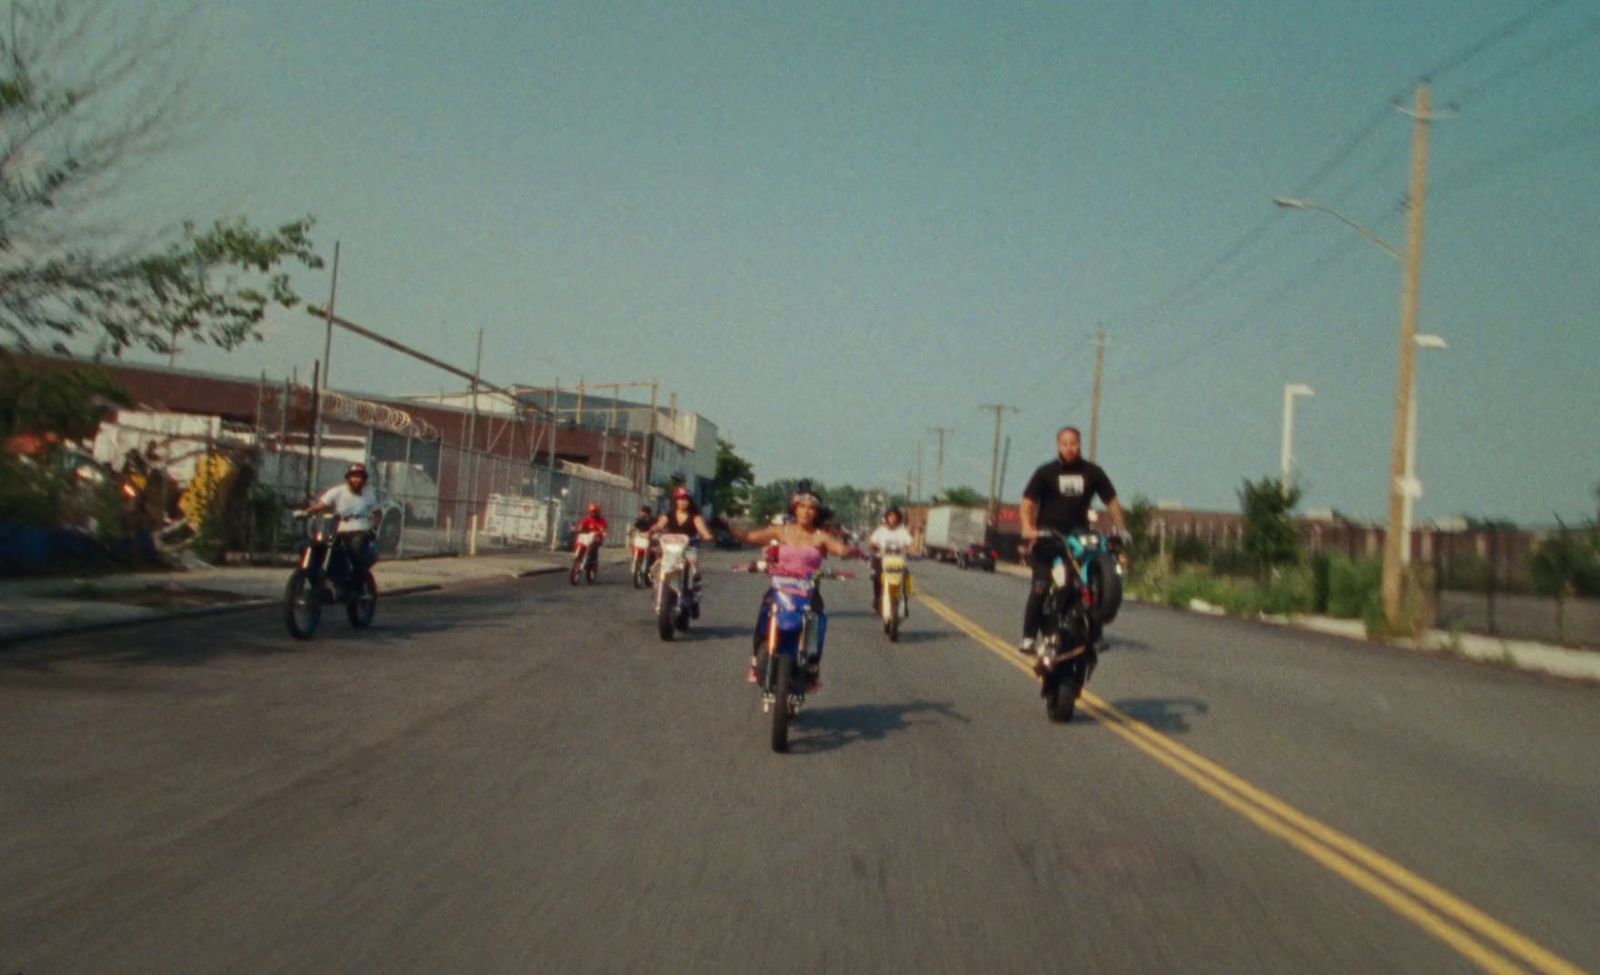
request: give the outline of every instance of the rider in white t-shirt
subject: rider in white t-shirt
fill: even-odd
[[[882,556],[886,554],[905,555],[910,549],[913,542],[912,535],[902,522],[902,514],[898,508],[892,507],[884,513],[884,523],[876,528],[867,539],[873,552],[872,563],[872,602],[875,613],[880,611]]]
[[[381,518],[377,489],[369,485],[367,467],[357,462],[346,470],[345,483],[330,488],[305,509],[308,516],[329,511],[340,517],[336,530],[339,541],[353,564],[364,568],[376,561],[376,553],[370,550]]]

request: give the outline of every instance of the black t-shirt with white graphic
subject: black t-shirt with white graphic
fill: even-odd
[[[1107,505],[1116,498],[1116,490],[1101,467],[1081,458],[1067,464],[1058,458],[1039,467],[1031,477],[1022,495],[1038,504],[1038,527],[1067,533],[1088,528],[1088,513],[1093,498],[1098,497]]]

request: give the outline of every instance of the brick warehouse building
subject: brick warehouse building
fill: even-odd
[[[310,434],[312,404],[311,389],[288,382],[244,378],[120,362],[98,362],[54,356],[22,355],[18,359],[44,370],[95,367],[107,371],[140,408],[156,411],[218,416],[225,422],[265,431],[285,431],[292,441],[304,445]],[[481,413],[474,423],[471,409],[382,396],[338,391],[349,397],[402,410],[436,430],[440,445],[460,449],[465,447],[509,460],[529,462],[548,460],[550,453],[550,424],[536,414],[521,420],[502,414]],[[555,458],[629,477],[630,458],[647,454],[644,435],[623,431],[608,432],[558,422],[555,432]],[[325,432],[331,436],[364,434],[369,426],[334,416],[324,416]],[[447,466],[438,471],[441,482],[454,478],[457,472]],[[452,464],[455,451],[447,451],[442,464]]]

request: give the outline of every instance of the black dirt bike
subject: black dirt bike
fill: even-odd
[[[307,539],[302,546],[298,564],[286,582],[284,598],[285,621],[290,634],[297,639],[310,639],[319,624],[323,606],[343,602],[351,626],[359,630],[369,627],[374,617],[377,599],[377,586],[370,568],[356,570],[348,553],[338,552],[342,545],[336,533],[339,517],[329,514],[307,518]],[[295,512],[295,518],[306,518],[305,512]]]
[[[1092,530],[1068,534],[1050,533],[1061,548],[1052,565],[1050,586],[1044,603],[1044,616],[1034,668],[1041,679],[1041,691],[1050,721],[1061,723],[1070,721],[1081,693],[1098,662],[1098,649],[1104,626],[1114,620],[1122,600],[1122,572],[1117,541]]]

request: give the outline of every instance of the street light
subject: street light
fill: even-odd
[[[1401,253],[1391,245],[1366,228],[1338,211],[1324,205],[1298,198],[1281,196],[1274,198],[1274,203],[1281,208],[1318,211],[1334,217],[1358,232],[1397,260],[1403,260]]]
[[[1379,236],[1331,207],[1294,197],[1275,197],[1275,205],[1289,209],[1319,211],[1334,217],[1403,264],[1402,277],[1400,355],[1396,395],[1395,430],[1390,457],[1389,500],[1381,579],[1381,595],[1385,622],[1392,627],[1401,627],[1401,593],[1408,538],[1403,535],[1407,521],[1408,465],[1406,461],[1407,445],[1413,440],[1417,303],[1420,289],[1421,241],[1421,202],[1425,191],[1414,165],[1412,193],[1409,202],[1408,248],[1405,255]],[[1428,116],[1425,95],[1419,102],[1419,120]]]
[[[1282,472],[1281,483],[1283,492],[1288,492],[1293,456],[1293,416],[1294,400],[1299,397],[1314,397],[1314,390],[1308,385],[1300,383],[1290,383],[1284,385],[1281,460]]]
[[[1407,437],[1403,483],[1404,502],[1402,524],[1401,565],[1409,565],[1411,558],[1411,534],[1413,522],[1413,510],[1415,502],[1422,495],[1422,485],[1415,475],[1415,463],[1417,428],[1416,413],[1417,397],[1413,379],[1413,390],[1411,395],[1407,420]],[[1416,348],[1420,350],[1443,350],[1448,348],[1448,344],[1441,336],[1434,334],[1417,334],[1414,339]]]

